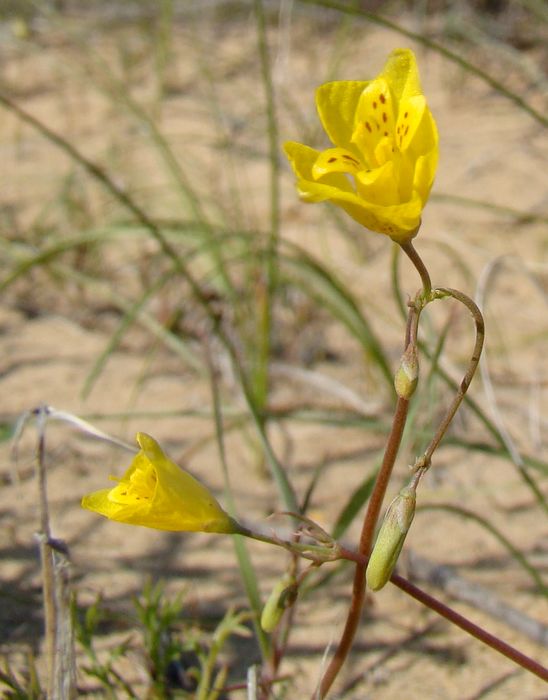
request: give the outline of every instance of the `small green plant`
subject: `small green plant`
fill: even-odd
[[[244,623],[250,619],[250,614],[244,611],[239,612],[229,609],[212,631],[206,631],[200,624],[184,618],[184,591],[173,597],[167,595],[162,580],[152,584],[149,580],[144,586],[142,594],[133,601],[136,617],[134,628],[125,640],[107,649],[97,647],[102,627],[116,628],[116,615],[109,611],[100,597],[84,610],[74,609],[76,638],[87,661],[78,664],[80,672],[99,684],[105,697],[114,699],[124,697],[132,699],[140,697],[138,687],[126,678],[120,668],[122,658],[126,667],[139,663],[144,668],[149,679],[147,697],[159,700],[178,698],[201,700],[218,700],[223,697],[228,671],[226,662],[218,663],[227,643],[235,636],[249,636],[251,632]],[[4,673],[0,678],[6,685],[10,682],[21,693],[25,692],[12,674]],[[16,698],[28,697],[24,694],[12,696]],[[29,696],[39,700],[40,694]]]
[[[163,584],[159,582],[154,585],[149,581],[145,585],[142,595],[133,600],[138,619],[146,665],[151,681],[154,697],[165,697],[170,687],[170,677],[192,643],[181,638],[185,631],[182,626],[181,618],[184,602],[184,590],[171,600],[166,597]],[[197,669],[191,665],[180,677],[182,687],[189,691],[195,689]]]
[[[137,697],[131,685],[125,681],[115,667],[120,658],[126,655],[132,647],[131,637],[105,652],[100,653],[96,647],[100,624],[106,622],[110,617],[103,604],[102,598],[98,597],[81,615],[76,605],[74,606],[75,634],[87,661],[80,665],[81,673],[99,682],[106,698],[114,699],[120,697],[120,693],[124,693],[122,697],[133,698]]]
[[[7,687],[2,696],[6,700],[45,700],[46,696],[41,686],[39,677],[37,672],[35,658],[32,651],[29,649],[26,655],[24,669],[20,672],[15,672],[7,657],[4,658],[0,672],[0,685]]]

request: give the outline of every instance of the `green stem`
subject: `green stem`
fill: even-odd
[[[278,271],[277,256],[280,222],[280,203],[278,137],[276,107],[273,82],[271,72],[264,9],[262,0],[254,0],[254,5],[257,24],[258,42],[262,80],[265,92],[269,147],[270,175],[270,231],[266,253],[264,276],[264,287],[258,292],[260,321],[259,334],[260,339],[258,365],[255,375],[255,393],[260,411],[266,405],[269,388],[269,368],[272,334],[272,306],[277,284]]]
[[[485,335],[485,324],[480,310],[474,302],[465,294],[457,290],[450,288],[439,287],[432,291],[432,298],[443,298],[449,296],[466,306],[472,314],[476,329],[476,335],[474,347],[467,370],[458,387],[457,392],[438,428],[422,456],[415,463],[415,469],[426,469],[430,466],[432,456],[446,432],[467,391],[479,363]]]
[[[263,660],[267,664],[273,664],[273,649],[268,635],[263,631],[259,622],[262,608],[262,602],[256,572],[254,567],[245,542],[239,535],[233,535],[232,539],[240,571],[241,576],[249,603],[254,614],[253,619],[253,625]],[[229,468],[225,446],[223,420],[218,384],[216,380],[215,371],[211,356],[211,351],[206,339],[204,341],[205,355],[209,370],[214,416],[215,432],[222,468],[226,499],[229,515],[235,520],[237,511],[230,480]],[[241,534],[246,535],[242,528]]]
[[[423,287],[423,295],[426,300],[429,297],[432,289],[432,285],[429,273],[426,267],[414,247],[411,240],[410,240],[405,243],[400,244],[401,247],[413,264],[420,275]]]
[[[429,511],[439,510],[452,513],[458,516],[466,518],[474,521],[494,536],[503,547],[505,547],[518,564],[524,569],[531,578],[541,594],[547,597],[548,593],[548,589],[536,568],[531,564],[518,548],[487,519],[463,507],[445,503],[437,503],[422,505],[417,507],[417,511]]]

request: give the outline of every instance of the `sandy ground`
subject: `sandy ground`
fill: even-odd
[[[52,271],[31,273],[4,293],[0,308],[0,387],[4,425],[43,402],[76,415],[93,416],[98,427],[131,442],[136,429],[153,433],[171,454],[221,495],[222,474],[210,417],[211,397],[208,383],[141,328],[133,329],[109,360],[87,399],[81,388],[119,320],[108,293],[136,294],[156,258],[156,246],[129,231],[101,249],[84,252],[86,266],[107,282],[93,291]],[[489,289],[486,311],[489,333],[487,356],[504,420],[522,452],[546,460],[547,409],[546,226],[538,221],[524,223],[497,212],[434,200],[427,207],[418,246],[435,280],[473,294],[486,266],[503,259]],[[127,26],[85,34],[86,23],[72,22],[23,42],[3,34],[1,80],[20,104],[105,166],[154,216],[189,218],[146,133],[122,103],[105,94],[106,74],[94,63],[96,51],[117,74],[125,57],[134,99],[148,105],[156,86],[145,32]],[[127,612],[147,577],[166,579],[170,592],[187,586],[188,613],[207,618],[245,600],[230,540],[217,536],[162,533],[108,522],[80,509],[78,500],[88,491],[105,486],[109,473],[121,473],[130,459],[124,451],[81,435],[66,425],[52,424],[47,433],[48,488],[53,534],[67,542],[72,556],[74,584],[83,605],[100,592],[113,610]],[[253,26],[247,15],[229,24],[220,39],[217,24],[205,16],[193,25],[177,24],[160,127],[198,190],[227,204],[227,216],[236,216],[231,181],[242,194],[244,226],[266,228],[268,220],[266,148]],[[475,698],[492,683],[504,679],[488,696],[499,698],[541,698],[546,692],[544,685],[389,587],[372,597],[353,654],[338,684],[352,700]],[[540,125],[509,101],[438,56],[418,50],[424,85],[441,134],[441,160],[434,192],[466,196],[531,213],[547,212],[545,169],[548,143]],[[105,193],[27,126],[3,110],[0,114],[2,229],[6,240],[36,244],[40,237],[73,236],[85,225],[100,227],[129,218]],[[1,443],[0,544],[2,557],[0,623],[2,649],[7,655],[27,643],[40,650],[41,619],[38,552],[33,534],[39,528],[37,487],[33,472],[34,432],[28,429],[21,444],[17,479],[8,442]],[[546,519],[509,460],[445,445],[421,491],[420,504],[453,503],[488,518],[540,569],[546,568]],[[301,128],[316,129],[312,91],[340,55],[332,77],[362,79],[376,73],[388,51],[402,40],[383,29],[351,30],[341,47],[340,32],[319,22],[316,42],[308,42],[310,19],[297,15],[287,36],[272,35],[282,138],[299,139]],[[285,165],[282,183],[282,236],[316,254],[352,288],[395,362],[400,351],[402,326],[389,293],[390,244],[380,236],[343,240],[321,208],[300,205]],[[313,498],[313,516],[330,529],[350,493],[375,466],[383,435],[357,429],[288,421],[272,427],[272,441],[301,494],[318,464],[328,465]],[[491,590],[493,595],[533,618],[548,621],[547,602],[534,592],[531,580],[493,537],[473,523],[440,511],[419,512],[408,541],[409,548],[441,564],[453,564],[462,576]],[[335,379],[356,391],[375,413],[389,419],[390,398],[347,331],[321,314],[305,331],[280,323],[281,360],[296,366],[317,352],[309,369]],[[285,671],[295,675],[288,698],[307,698],[318,678],[326,645],[335,643],[342,627],[352,574],[347,567],[327,586],[309,593],[299,606]],[[238,508],[248,518],[262,520],[278,507],[273,486],[259,460],[252,429],[227,433],[227,448]],[[342,406],[341,401],[309,384],[274,375],[273,408],[308,403],[317,407]],[[504,623],[456,601],[456,608],[534,657],[546,660],[545,650]],[[445,367],[458,378],[471,342],[468,318],[454,315]],[[249,546],[265,593],[286,565],[286,555],[256,543]],[[454,426],[454,435],[487,442],[491,439],[470,411],[464,410]],[[159,323],[180,303],[180,292],[173,287],[148,308]],[[540,92],[525,84],[518,66],[507,72],[508,83],[540,107]],[[248,642],[230,651],[239,672],[257,658],[256,648]],[[396,469],[398,484],[420,443],[408,435]],[[437,392],[434,405],[421,395],[426,430],[449,397]],[[211,87],[203,76],[212,70],[215,95],[227,133],[215,133]],[[236,165],[232,172],[218,145],[225,137],[235,141]],[[242,411],[243,403],[226,378],[225,397],[229,408]],[[402,288],[411,295],[417,287],[416,275],[404,265]],[[487,412],[492,409],[478,379],[471,393]],[[447,318],[445,310],[433,313],[429,341]],[[360,525],[355,522],[345,537],[354,543]],[[7,276],[15,261],[7,255],[2,274]],[[161,416],[127,417],[142,412],[166,412]],[[88,54],[73,38],[81,31]],[[108,648],[118,637],[106,635],[102,642]],[[126,671],[139,677],[138,662]],[[495,49],[489,69],[498,69]],[[76,255],[64,264],[78,266]]]

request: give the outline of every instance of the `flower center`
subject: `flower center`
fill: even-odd
[[[123,504],[134,504],[143,501],[151,501],[155,493],[157,482],[157,478],[155,470],[150,464],[144,467],[138,466],[128,479],[127,478],[119,479],[115,477],[110,478],[120,483],[109,493],[109,500]]]

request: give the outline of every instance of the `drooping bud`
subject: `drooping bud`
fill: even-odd
[[[298,589],[295,578],[287,574],[277,582],[266,602],[261,615],[260,625],[265,632],[270,633],[274,630],[280,621],[285,610],[293,605],[298,595]]]
[[[367,567],[366,576],[367,585],[374,591],[382,589],[389,579],[396,564],[408,531],[414,517],[416,501],[415,484],[411,486],[403,488],[388,507]]]
[[[401,398],[410,399],[414,392],[418,382],[419,368],[417,349],[415,344],[410,343],[401,357],[400,365],[395,375],[394,382],[397,395]]]

